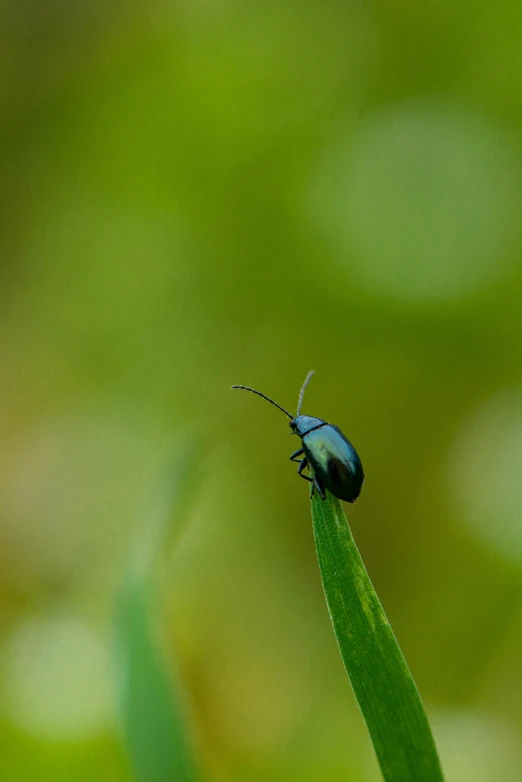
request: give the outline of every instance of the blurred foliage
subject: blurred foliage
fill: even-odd
[[[199,776],[195,764],[188,705],[184,701],[182,685],[168,668],[167,658],[154,623],[157,574],[172,539],[179,539],[188,498],[194,493],[194,480],[198,458],[194,445],[185,436],[185,443],[176,445],[175,454],[168,459],[168,468],[161,471],[161,481],[156,480],[138,529],[116,605],[115,616],[115,675],[122,726],[135,780],[142,782],[197,782]]]
[[[108,666],[111,609],[141,494],[172,435],[189,425],[204,432],[212,452],[212,470],[195,494],[191,518],[169,575],[162,580],[160,623],[181,668],[204,762],[214,780],[365,781],[378,779],[369,741],[343,672],[322,597],[304,486],[287,460],[292,444],[281,415],[255,398],[237,398],[228,389],[233,382],[252,385],[291,406],[307,369],[318,370],[304,410],[336,422],[359,450],[368,480],[350,519],[359,548],[431,715],[448,779],[501,782],[522,777],[520,745],[520,623],[522,399],[520,358],[522,289],[521,177],[522,11],[514,2],[424,4],[347,2],[236,3],[231,0],[84,3],[5,0],[0,11],[1,208],[0,417],[2,436],[0,483],[0,735],[3,780],[130,780],[114,709]]]
[[[153,639],[150,598],[143,584],[131,584],[120,598],[117,623],[119,679],[123,678],[120,697],[127,743],[135,777],[140,782],[191,782],[197,778],[191,753],[187,746],[188,721],[184,711],[176,696],[178,688],[164,671],[165,665]]]

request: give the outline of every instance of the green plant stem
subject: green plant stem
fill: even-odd
[[[342,658],[358,703],[370,734],[384,779],[388,782],[441,782],[443,776],[431,730],[416,686],[365,568],[348,525],[341,503],[329,493],[323,502],[316,494],[311,502],[314,533],[325,596]]]

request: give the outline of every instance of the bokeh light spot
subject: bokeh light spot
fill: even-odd
[[[520,476],[520,466],[522,462],[522,390],[512,390],[490,401],[464,424],[455,442],[449,465],[448,481],[457,503],[456,514],[474,535],[509,559],[522,564],[522,482]]]
[[[161,439],[155,419],[151,420],[133,408],[127,410],[124,400],[118,406],[91,400],[85,404],[45,419],[21,432],[10,450],[5,450],[0,490],[3,509],[2,532],[26,573],[36,573],[57,583],[69,581],[99,582],[109,573],[125,542],[128,528],[134,518],[145,469]]]
[[[443,762],[446,782],[510,782],[515,779],[519,779],[522,772],[521,757],[516,737],[510,724],[492,715],[472,712],[446,711],[434,716],[432,723],[435,736]]]
[[[107,653],[101,640],[81,618],[72,613],[58,613],[35,616],[20,621],[6,641],[2,650],[2,683],[7,718],[18,727],[37,738],[59,741],[73,741],[90,738],[105,730],[110,723],[110,689],[108,683]]]
[[[468,294],[496,279],[512,267],[514,254],[504,252],[513,238],[519,188],[517,155],[507,134],[481,117],[445,106],[411,104],[385,111],[362,124],[353,141],[336,144],[325,153],[312,193],[312,209],[321,231],[328,238],[343,269],[363,288],[398,299],[414,301],[447,300]]]

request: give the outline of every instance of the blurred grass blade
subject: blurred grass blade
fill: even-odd
[[[325,596],[343,661],[372,740],[384,779],[388,782],[441,782],[443,776],[435,745],[418,691],[359,554],[340,502],[328,493],[324,502],[316,494],[311,502],[314,533]]]
[[[128,586],[120,597],[117,619],[118,654],[119,676],[123,680],[120,692],[120,704],[124,731],[135,779],[139,782],[195,782],[197,777],[185,723],[183,705],[180,701],[180,687],[176,685],[155,641],[150,618],[150,596],[142,583]]]
[[[123,585],[118,598],[115,617],[117,678],[119,686],[118,694],[124,734],[136,782],[195,782],[199,779],[191,745],[180,683],[176,680],[171,666],[167,664],[154,631],[154,578],[163,555],[174,535],[178,534],[190,490],[190,475],[195,459],[195,451],[189,447],[172,461],[154,492],[135,541],[135,549],[130,557]]]

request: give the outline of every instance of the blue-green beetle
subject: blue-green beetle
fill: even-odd
[[[322,419],[300,414],[305,390],[314,372],[313,370],[308,373],[300,392],[296,416],[292,415],[269,397],[254,389],[243,385],[233,385],[232,389],[241,389],[249,391],[260,396],[284,412],[290,419],[291,434],[297,434],[301,439],[303,447],[294,452],[289,458],[293,461],[299,462],[298,473],[301,477],[313,484],[312,495],[315,489],[324,501],[326,488],[337,498],[353,503],[359,496],[364,479],[364,473],[360,459],[355,449],[337,426],[330,424]],[[313,477],[306,476],[302,473],[306,467],[312,467]]]

